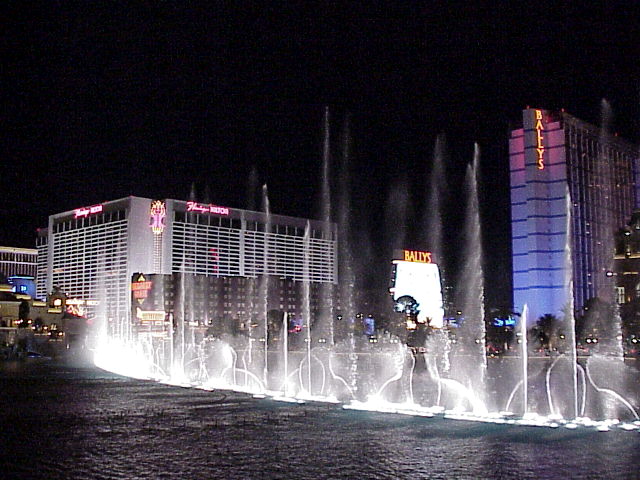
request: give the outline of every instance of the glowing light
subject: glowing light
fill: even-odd
[[[163,325],[166,315],[165,311],[160,310],[156,311],[145,311],[137,307],[136,310],[136,317],[143,323],[150,323],[158,325]]]
[[[418,251],[408,250],[403,250],[403,260],[408,262],[425,263],[432,263],[431,256],[431,252]]]
[[[152,285],[152,281],[147,281],[141,280],[132,284],[132,291],[145,290],[149,290]]]
[[[158,235],[162,233],[165,227],[166,208],[164,202],[158,200],[153,202],[152,202],[150,210],[150,226],[154,234]]]
[[[437,264],[431,262],[431,256],[429,252],[419,252],[404,250],[403,258],[409,258],[409,261],[397,260],[392,261],[395,267],[393,288],[389,288],[395,302],[403,296],[411,296],[419,306],[416,319],[419,323],[428,324],[432,327],[440,329],[443,325],[443,319],[444,315],[442,299],[442,293],[439,270]]]
[[[82,207],[74,210],[74,214],[75,218],[79,218],[88,217],[89,215],[99,213],[103,211],[103,207],[100,203],[99,205],[96,205],[88,207]]]
[[[70,314],[74,316],[80,317],[84,317],[85,313],[86,313],[84,308],[81,305],[77,304],[67,304],[66,311]]]
[[[543,144],[544,137],[543,136],[544,126],[542,121],[543,119],[542,111],[538,109],[535,109],[535,116],[536,122],[535,126],[536,134],[536,141],[537,163],[537,169],[542,170],[545,168],[544,159],[545,148]]]
[[[136,280],[131,283],[131,289],[134,298],[138,300],[141,304],[143,300],[147,298],[150,290],[152,289],[153,283],[152,281],[147,281],[144,276],[145,275],[140,274]]]
[[[207,205],[201,204],[196,202],[189,201],[187,204],[187,212],[211,213],[215,214],[224,215],[229,215],[229,208],[212,205],[211,204]]]
[[[75,299],[71,298],[66,300],[66,304],[69,305],[84,305],[85,303],[85,301],[81,299]],[[55,305],[55,300],[54,303]]]
[[[211,249],[210,247],[210,252],[212,260],[212,270],[214,274],[218,274],[218,264],[220,256],[218,252],[217,248],[212,247]]]
[[[97,367],[122,375],[134,378],[143,379],[155,378],[152,374],[153,367],[148,358],[144,355],[139,346],[109,338],[104,334],[100,338],[94,351],[94,363]]]
[[[283,402],[300,404],[304,404],[305,402],[304,400],[292,397],[290,397],[278,395],[271,398],[275,401]]]

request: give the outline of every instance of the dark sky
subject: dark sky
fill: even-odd
[[[296,2],[287,10],[245,2],[138,2],[61,2],[25,3],[11,1],[1,14],[3,108],[1,112],[2,160],[1,164],[0,245],[34,247],[35,228],[46,225],[47,215],[128,195],[186,199],[194,182],[199,199],[222,205],[242,208],[248,205],[248,178],[255,167],[259,184],[268,183],[272,212],[317,217],[322,151],[322,118],[325,105],[330,108],[334,157],[339,157],[339,137],[347,113],[350,117],[354,215],[374,239],[388,207],[391,186],[411,190],[408,222],[422,215],[422,200],[436,134],[445,133],[449,152],[448,187],[454,193],[460,190],[465,165],[471,161],[474,141],[482,150],[480,196],[487,240],[488,274],[499,283],[509,278],[508,132],[526,105],[565,110],[591,123],[600,124],[601,99],[609,100],[614,116],[612,128],[636,143],[640,137],[640,8],[636,2],[541,2],[449,1],[393,2],[378,8],[353,7],[347,2]],[[461,227],[460,208],[452,207],[447,222]]]

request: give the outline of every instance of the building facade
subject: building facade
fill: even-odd
[[[136,197],[129,197],[49,216],[48,228],[40,231],[38,242],[38,263],[47,273],[38,294],[42,296],[57,286],[69,298],[84,302],[87,317],[105,317],[112,325],[130,325],[132,275],[136,272],[151,274],[183,274],[210,277],[233,277],[254,278],[265,275],[331,285],[337,283],[337,230],[335,224],[305,219],[170,199],[158,200]]]
[[[37,250],[26,248],[6,247],[0,246],[0,273],[8,278],[14,276],[26,276],[35,279],[37,272]]]
[[[0,273],[4,279],[12,286],[12,291],[23,294],[34,296],[36,292],[37,260],[37,249],[9,247],[0,247]]]
[[[626,224],[638,202],[639,157],[637,148],[622,140],[563,112],[551,112],[539,109],[525,109],[523,113],[523,127],[512,131],[509,143],[511,202],[513,293],[514,310],[521,313],[527,304],[529,313],[528,321],[533,324],[541,315],[550,314],[561,317],[567,309],[580,310],[589,299],[597,297],[612,302],[615,289],[614,279],[606,273],[613,271],[614,232]]]
[[[334,312],[328,309],[324,297],[324,283],[313,282],[307,283],[273,275],[262,275],[255,277],[227,276],[208,276],[176,273],[170,275],[135,273],[132,279],[132,323],[137,332],[164,332],[170,324],[182,321],[189,327],[204,327],[214,335],[247,332],[264,324],[264,317],[268,318],[270,323],[281,323],[285,312],[291,326],[306,324],[306,319],[311,318],[313,327],[322,320],[330,320]],[[339,308],[339,290],[336,285],[329,284],[334,305],[337,314]]]
[[[616,253],[613,273],[616,279],[616,298],[622,323],[623,345],[627,353],[638,354],[640,350],[640,210],[636,210],[625,228],[620,229],[616,238]]]

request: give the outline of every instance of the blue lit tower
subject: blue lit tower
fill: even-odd
[[[574,309],[580,310],[589,298],[598,297],[610,300],[614,287],[613,279],[605,274],[611,269],[614,231],[627,223],[634,208],[638,206],[639,153],[637,148],[625,141],[563,112],[554,113],[539,109],[525,109],[523,113],[523,127],[512,131],[509,142],[510,164],[513,288],[514,309],[520,313],[526,303],[529,307],[529,323],[546,314],[561,316],[563,311],[570,303],[565,251],[570,251],[573,273]],[[567,193],[570,193],[571,206],[567,205]],[[569,228],[567,210],[571,215]]]

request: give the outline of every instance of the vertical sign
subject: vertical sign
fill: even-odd
[[[160,201],[155,201],[151,203],[150,216],[150,226],[154,234],[158,235],[162,233],[165,227],[166,208],[164,202]]]
[[[544,136],[543,138],[544,126],[542,121],[543,119],[542,110],[535,109],[535,123],[536,141],[537,163],[537,169],[542,170],[545,168],[544,159],[545,148],[543,144]]]

